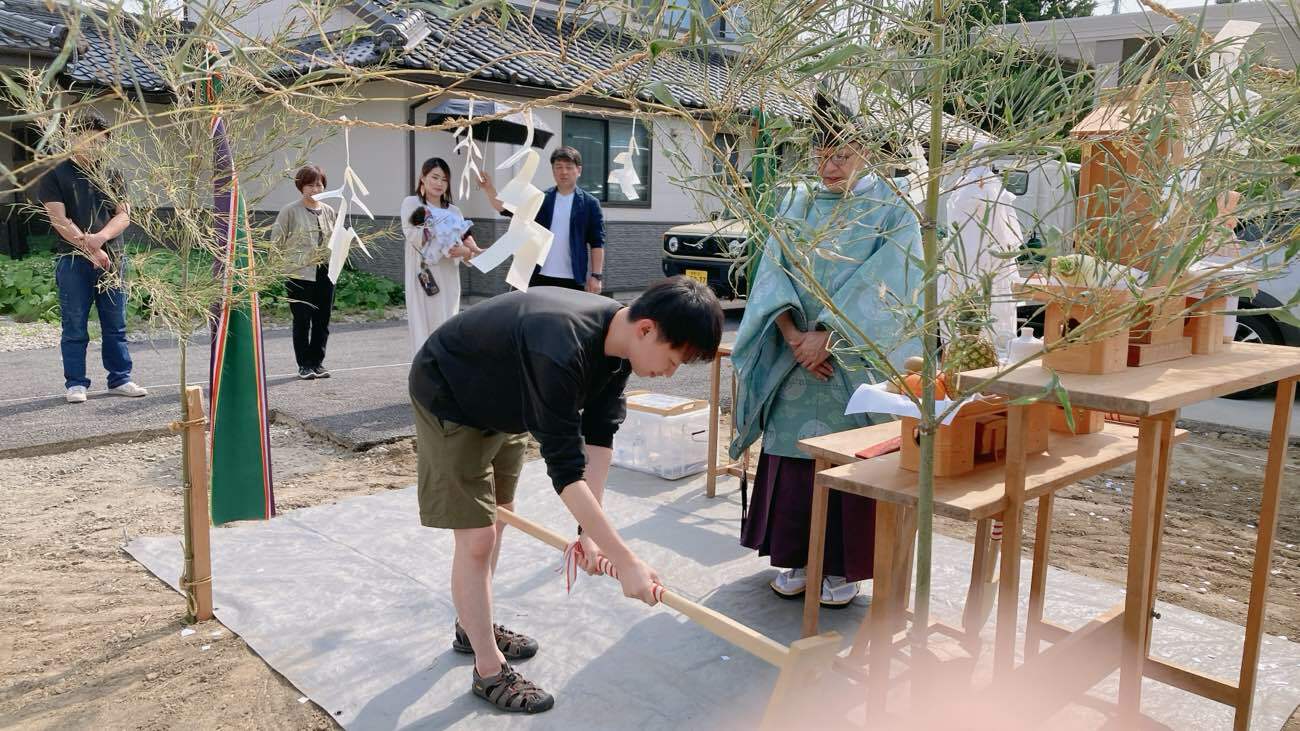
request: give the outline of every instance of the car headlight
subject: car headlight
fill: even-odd
[[[670,237],[667,241],[667,248],[669,252],[673,253],[677,253],[681,244],[676,236]]]

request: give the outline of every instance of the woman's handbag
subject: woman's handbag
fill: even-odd
[[[420,267],[420,271],[418,275],[418,280],[426,295],[429,296],[434,296],[438,294],[440,290],[432,272],[425,261],[421,260]]]

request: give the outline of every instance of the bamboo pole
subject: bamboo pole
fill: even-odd
[[[923,292],[923,355],[924,359],[922,385],[920,457],[918,479],[916,587],[912,639],[915,648],[924,649],[928,635],[931,583],[935,433],[938,427],[935,415],[935,381],[939,339],[937,275],[939,260],[937,225],[944,138],[942,110],[945,67],[938,61],[944,50],[945,13],[943,0],[932,0],[932,44],[935,58],[929,78],[930,132],[928,156],[928,177],[926,183],[925,218],[922,222],[924,271],[925,281]],[[888,679],[873,679],[873,682],[883,682]]]
[[[692,601],[667,589],[663,589],[660,598],[661,603],[673,609],[718,636],[779,668],[785,666],[789,653],[788,647],[714,610]],[[561,551],[565,550],[570,542],[560,535],[534,522],[498,506],[497,511],[498,519]]]

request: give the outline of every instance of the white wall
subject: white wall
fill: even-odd
[[[701,220],[718,205],[711,201],[702,203],[671,179],[681,174],[668,154],[669,143],[690,150],[697,171],[706,169],[693,129],[678,120],[654,120],[655,141],[652,147],[651,207],[605,206],[605,215],[609,222],[677,222]],[[371,193],[364,201],[376,215],[396,216],[402,199],[412,191],[415,180],[408,180],[407,135],[406,131],[357,127],[351,129],[351,165]],[[417,168],[427,157],[438,156],[447,160],[453,171],[453,192],[455,196],[465,159],[453,152],[453,137],[449,131],[420,131],[416,133],[415,160]],[[332,188],[340,184],[345,163],[344,140],[341,132],[309,151],[308,158],[325,169]],[[407,122],[407,103],[400,101],[370,101],[339,112],[351,118],[373,122]],[[559,109],[538,109],[537,119],[556,133],[543,151],[534,184],[543,189],[554,185],[547,158],[562,141],[563,114]],[[498,187],[502,187],[518,170],[495,170],[496,164],[515,152],[515,145],[485,144],[483,167],[490,171]],[[298,197],[289,172],[263,200],[261,208],[275,210]],[[467,216],[485,218],[495,214],[475,185],[467,201],[455,201]],[[383,82],[367,86],[368,96],[394,98],[411,94],[409,88]],[[428,110],[439,102],[433,101],[415,110],[416,123],[423,126]],[[250,196],[260,192],[250,185]],[[291,155],[285,154],[286,166]]]
[[[278,34],[286,34],[285,37],[301,37],[320,30],[330,33],[354,26],[361,21],[346,8],[346,3],[335,0],[323,3],[318,0],[188,0],[189,20],[196,21],[209,11],[227,19],[233,28],[251,37],[268,38]]]

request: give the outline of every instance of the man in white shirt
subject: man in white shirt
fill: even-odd
[[[600,294],[603,290],[605,230],[603,214],[598,200],[577,185],[582,169],[582,159],[579,151],[571,147],[559,147],[551,155],[550,160],[555,186],[546,191],[545,198],[535,220],[553,233],[554,240],[546,259],[530,278],[529,286],[557,286]],[[509,216],[498,197],[493,181],[486,175],[480,175],[479,183],[494,207],[504,215]]]

